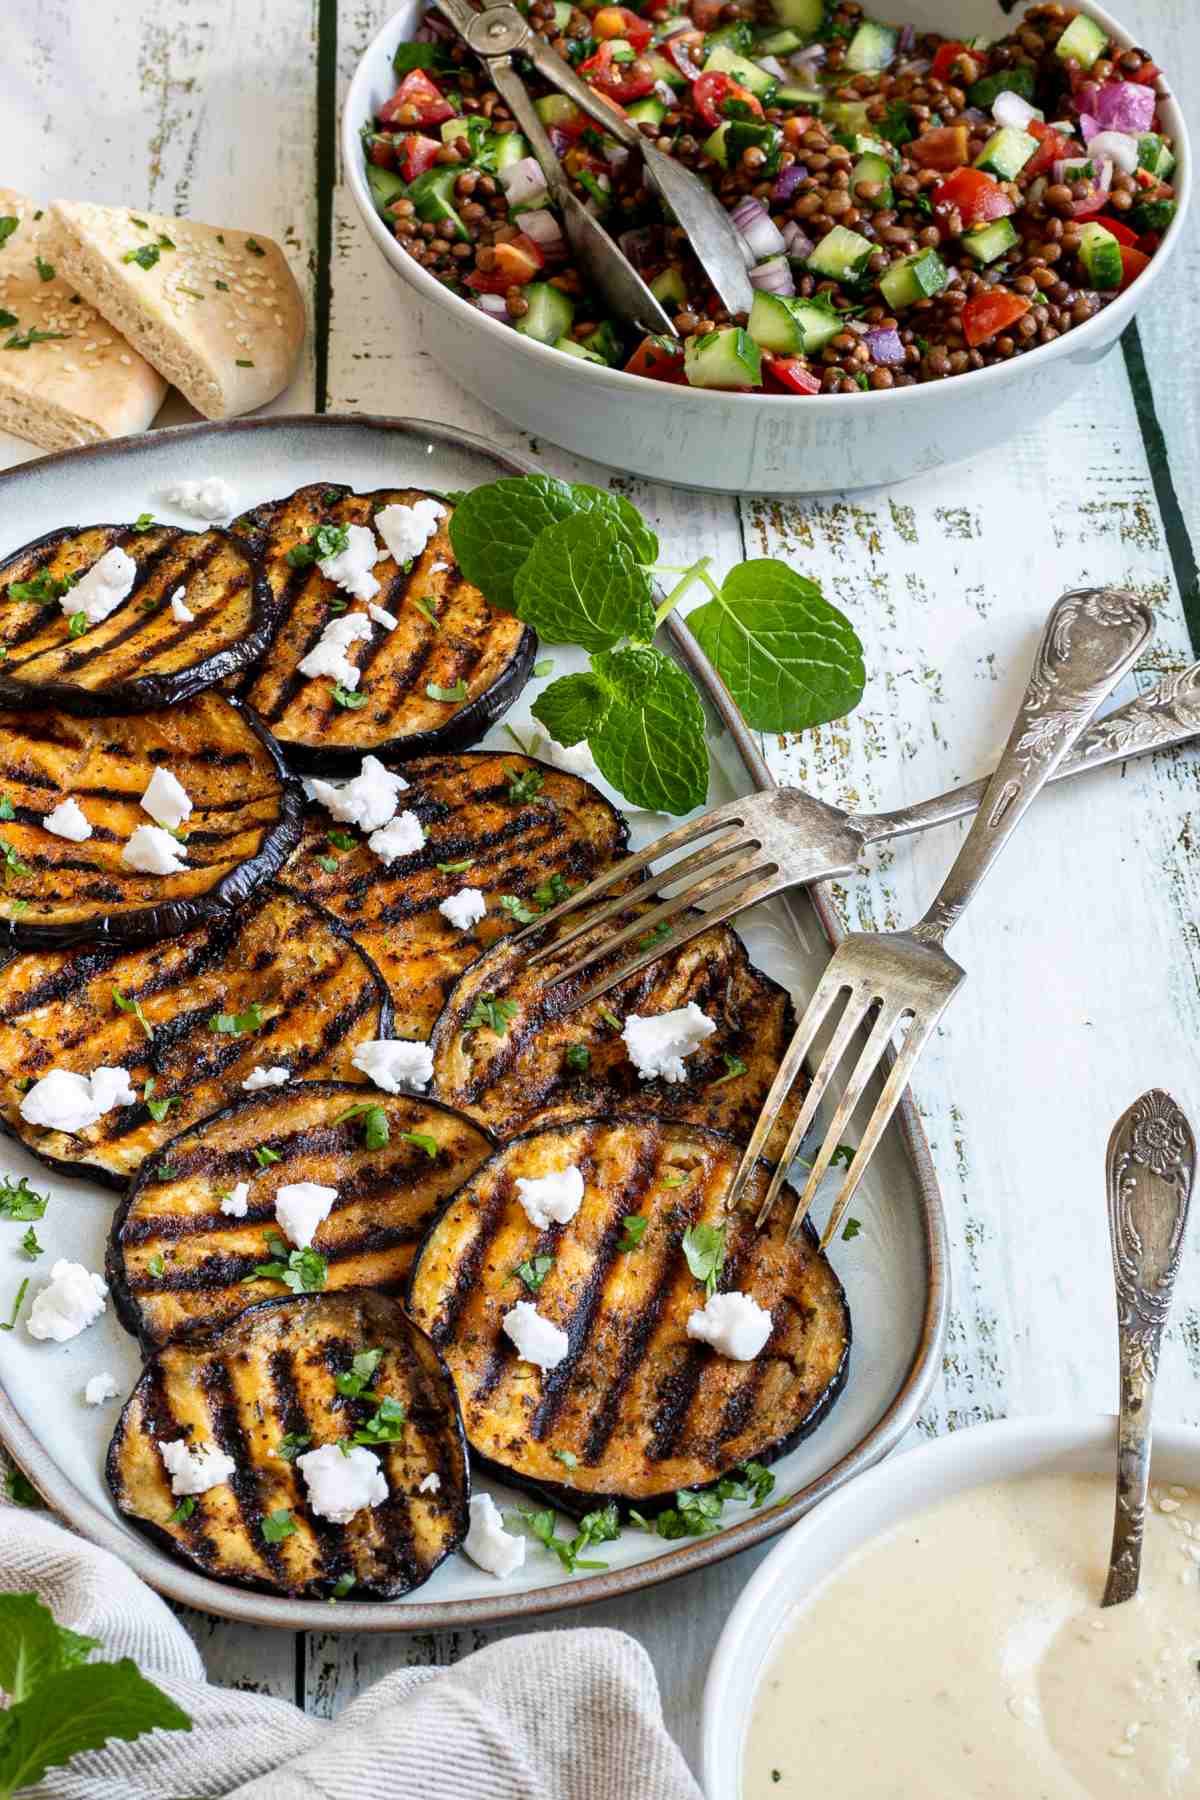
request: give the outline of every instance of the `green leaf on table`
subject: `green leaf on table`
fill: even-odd
[[[69,1667],[42,1681],[29,1696],[0,1715],[0,1796],[8,1796],[39,1783],[48,1769],[63,1766],[80,1752],[102,1748],[110,1739],[133,1740],[153,1729],[191,1730],[191,1720],[170,1698],[143,1677],[129,1658],[114,1662]]]
[[[657,537],[634,506],[622,496],[584,484],[572,484],[571,493],[578,509],[597,513],[626,545],[639,563],[653,564],[660,553]]]
[[[570,747],[587,738],[598,723],[609,703],[604,690],[594,674],[578,673],[559,678],[543,691],[532,704],[531,713],[558,743]]]
[[[42,1681],[83,1662],[90,1651],[100,1647],[99,1641],[58,1626],[48,1608],[31,1593],[0,1593],[0,1687],[14,1705],[24,1700]]]
[[[701,701],[687,674],[665,654],[649,646],[634,646],[595,657],[594,672],[609,696],[609,704],[587,741],[602,774],[633,806],[680,815],[705,802],[708,788],[708,758]]]
[[[626,543],[610,532],[597,530],[595,517],[581,513],[544,529],[515,579],[512,610],[547,642],[577,644],[592,653],[607,650],[626,636],[648,641],[654,632],[654,604],[649,577]]]
[[[796,731],[846,715],[860,701],[866,680],[861,642],[845,615],[825,600],[818,586],[775,559],[752,559],[733,569],[724,579],[720,594],[689,613],[687,624],[725,683],[750,727],[761,730]]]

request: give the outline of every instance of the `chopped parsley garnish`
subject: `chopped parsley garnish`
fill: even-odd
[[[379,1400],[378,1409],[368,1421],[353,1433],[351,1441],[355,1444],[369,1445],[399,1441],[402,1437],[407,1414],[404,1403],[386,1396]]]
[[[376,1151],[386,1146],[390,1137],[390,1128],[387,1114],[380,1105],[370,1102],[364,1102],[352,1106],[332,1122],[336,1125],[361,1116],[363,1123],[363,1140],[368,1151]]]
[[[539,795],[544,784],[544,778],[541,770],[532,769],[525,771],[509,771],[508,796],[511,803],[518,804],[533,800]]]
[[[578,1465],[578,1458],[573,1452],[563,1449],[553,1451],[553,1455],[566,1469],[575,1469]]]
[[[32,873],[30,866],[23,862],[15,848],[4,839],[0,837],[0,853],[2,853],[2,866],[3,884],[7,886],[11,876],[24,876]]]
[[[244,1035],[259,1030],[265,1022],[260,1003],[254,1000],[242,1011],[236,1014],[223,1012],[212,1015],[209,1020],[209,1029],[218,1034],[234,1036]]]
[[[624,1028],[621,1020],[608,1008],[600,1008],[599,1015],[602,1021],[618,1032],[622,1032]]]
[[[533,901],[541,911],[546,911],[568,898],[572,891],[571,886],[560,872],[556,871],[534,890]]]
[[[27,1507],[40,1507],[42,1503],[35,1489],[21,1471],[13,1468],[6,1472],[4,1484],[7,1497],[15,1504]]]
[[[438,1140],[429,1134],[413,1131],[407,1131],[400,1134],[403,1141],[409,1142],[424,1152],[430,1160],[436,1159],[440,1146]]]
[[[488,993],[483,993],[475,1000],[473,1008],[466,1021],[464,1029],[469,1031],[485,1027],[499,1037],[505,1035],[512,1019],[516,1016],[518,1009],[516,1002],[497,998]]]
[[[846,1222],[841,1235],[844,1241],[851,1241],[859,1235],[862,1229],[861,1223],[858,1219],[851,1217]]]
[[[335,873],[338,867],[338,862],[337,857],[321,855],[317,855],[316,858],[318,865],[325,873],[331,874]]]
[[[166,1181],[173,1180],[178,1172],[168,1159],[163,1159],[154,1171],[155,1180]]]
[[[197,291],[180,284],[179,291],[191,298],[201,302],[206,297]]]
[[[266,1146],[259,1146],[253,1150],[254,1159],[260,1168],[265,1168],[280,1161],[282,1155]]]
[[[383,1356],[382,1348],[373,1348],[356,1354],[352,1360],[351,1369],[338,1374],[335,1379],[335,1385],[339,1393],[348,1398],[358,1398],[369,1386]]]
[[[530,907],[516,895],[506,894],[500,896],[499,902],[502,909],[517,922],[523,924],[534,922],[538,916],[538,911]]]
[[[574,1044],[567,1047],[565,1058],[568,1067],[583,1072],[589,1070],[591,1057],[590,1049],[582,1044]]]
[[[142,512],[130,527],[135,534],[143,535],[155,528],[157,522],[152,514],[148,512]]]
[[[48,568],[44,568],[28,581],[11,583],[7,589],[8,598],[17,601],[48,605],[59,599],[75,585],[78,577],[72,574],[64,578],[54,577]]]
[[[665,920],[660,920],[652,929],[636,941],[635,948],[639,950],[646,950],[654,947],[672,936],[672,926]]]
[[[689,1269],[693,1276],[705,1286],[706,1294],[711,1296],[716,1290],[726,1254],[725,1228],[699,1223],[689,1228],[683,1235],[682,1246]]]
[[[639,1247],[650,1222],[646,1217],[635,1215],[627,1215],[622,1218],[622,1236],[617,1247],[619,1251],[628,1253],[634,1251]]]
[[[672,1170],[665,1173],[662,1178],[662,1185],[669,1188],[679,1188],[685,1185],[690,1178],[691,1171]]]
[[[219,279],[214,279],[214,285],[215,289],[225,292],[229,292],[229,284]]]
[[[157,1099],[149,1097],[154,1083],[147,1082],[143,1098],[149,1114],[156,1122],[161,1123],[173,1112],[182,1108],[182,1098],[176,1094]]]
[[[35,267],[40,280],[45,283],[54,279],[56,272],[55,266],[44,260],[40,254],[35,254]]]
[[[22,1236],[21,1247],[25,1254],[32,1259],[39,1257],[43,1252],[43,1248],[38,1239],[34,1228],[31,1224]]]
[[[554,658],[544,658],[534,663],[532,671],[533,676],[537,678],[546,677],[553,672],[555,665]]]
[[[0,820],[7,822],[13,820],[16,815],[11,799],[6,795],[0,797]]]
[[[830,1167],[841,1166],[849,1169],[856,1153],[856,1146],[845,1143],[840,1143],[836,1147],[830,1159]]]
[[[349,1572],[339,1577],[332,1590],[331,1599],[339,1600],[347,1596],[356,1585],[356,1577]]]
[[[30,1277],[26,1276],[22,1281],[18,1289],[8,1321],[0,1321],[0,1329],[11,1332],[15,1327],[25,1295],[28,1289]]]
[[[266,1249],[271,1252],[275,1260],[257,1265],[250,1276],[243,1278],[243,1284],[258,1279],[273,1279],[281,1281],[295,1294],[319,1291],[325,1289],[328,1267],[327,1259],[311,1247],[290,1250],[278,1233],[270,1232],[266,1239]]]
[[[762,1463],[751,1461],[718,1481],[714,1488],[701,1492],[683,1490],[677,1491],[675,1506],[664,1510],[651,1519],[631,1510],[630,1518],[644,1529],[669,1540],[690,1536],[700,1537],[709,1535],[718,1529],[724,1505],[727,1501],[747,1501],[755,1507],[761,1506],[775,1487],[775,1477]]]
[[[428,619],[435,629],[441,628],[433,596],[423,596],[415,599],[413,603],[418,610]]]
[[[0,327],[10,328],[17,325],[19,322],[17,315],[10,312],[6,309],[0,307]]]
[[[338,706],[347,710],[358,710],[364,708],[368,703],[368,693],[346,689],[341,683],[335,683],[331,690],[331,697]]]
[[[532,1293],[537,1293],[540,1289],[553,1266],[554,1258],[549,1255],[541,1255],[525,1260],[512,1270],[512,1277],[521,1281]]]
[[[460,679],[451,687],[445,687],[433,682],[427,683],[425,690],[427,697],[438,702],[450,704],[459,703],[467,699],[468,687],[465,679]]]
[[[182,1523],[190,1519],[196,1509],[196,1497],[191,1494],[182,1498],[177,1506],[168,1517],[168,1523]]]
[[[345,852],[357,848],[358,839],[352,833],[338,830],[331,830],[326,833],[327,840],[336,850]]]
[[[440,862],[435,865],[439,873],[462,873],[473,867],[476,859],[468,858],[454,862]]]
[[[12,1221],[26,1222],[43,1218],[50,1196],[33,1191],[29,1186],[27,1178],[23,1176],[14,1184],[11,1176],[5,1175],[0,1182],[0,1217]]]
[[[8,239],[19,227],[19,218],[13,215],[0,216],[0,246],[6,243]]]
[[[163,1254],[156,1253],[148,1258],[147,1265],[150,1274],[157,1279],[163,1276],[165,1264]]]
[[[344,552],[349,544],[348,527],[326,523],[317,527],[308,540],[294,546],[286,553],[285,560],[292,568],[306,567]]]
[[[156,244],[152,245],[147,244],[137,247],[125,253],[121,259],[124,264],[135,264],[144,270],[150,270],[159,262],[161,253],[160,247]]]
[[[260,244],[252,237],[248,237],[245,242],[245,248],[252,254],[258,257],[266,256],[266,252]]]
[[[740,1058],[727,1053],[723,1053],[723,1060],[726,1069],[726,1073],[711,1083],[709,1087],[717,1087],[735,1079],[747,1073],[748,1066],[746,1062]]]
[[[289,1510],[284,1507],[264,1517],[261,1528],[263,1537],[269,1544],[278,1544],[296,1531],[296,1524]]]
[[[6,340],[4,347],[7,350],[25,351],[37,344],[50,341],[67,339],[70,334],[62,332],[31,329],[22,334],[16,335]]]
[[[69,636],[74,639],[86,634],[88,629],[89,621],[85,612],[79,611],[70,615],[68,620]]]
[[[559,1537],[556,1531],[556,1517],[551,1509],[536,1511],[521,1509],[506,1518],[506,1523],[515,1524],[557,1556],[566,1572],[573,1573],[577,1569],[605,1569],[608,1565],[600,1561],[585,1559],[582,1553],[594,1545],[614,1540],[619,1536],[620,1526],[618,1511],[614,1502],[605,1507],[589,1513],[581,1520],[578,1532],[570,1539]]]
[[[277,1445],[274,1454],[284,1461],[291,1462],[311,1444],[312,1438],[310,1434],[289,1432],[283,1436]]]
[[[235,360],[236,366],[253,368],[255,365],[251,359],[239,358]]]

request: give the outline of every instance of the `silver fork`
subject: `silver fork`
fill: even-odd
[[[841,1000],[846,1000],[770,1181],[756,1221],[761,1228],[855,1032],[870,1021],[867,1039],[845,1083],[790,1224],[789,1242],[799,1235],[813,1198],[867,1084],[902,1026],[908,1028],[843,1180],[822,1236],[823,1248],[835,1233],[928,1039],[966,973],[945,951],[942,943],[1025,812],[1109,692],[1137,658],[1154,631],[1150,610],[1128,594],[1101,590],[1066,595],[1051,612],[1011,735],[979,810],[941,889],[922,920],[906,932],[850,934],[837,948],[790,1043],[745,1150],[726,1199],[727,1209],[736,1208],[769,1134],[815,1040]]]

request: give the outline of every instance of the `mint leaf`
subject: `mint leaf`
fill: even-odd
[[[725,1228],[698,1222],[683,1233],[682,1248],[690,1271],[697,1280],[703,1282],[709,1296],[715,1293],[726,1255]]]
[[[608,703],[603,687],[593,674],[582,673],[565,676],[555,681],[532,703],[531,713],[558,743],[565,746],[572,746],[586,738],[599,723]]]
[[[859,703],[865,683],[862,645],[849,620],[825,600],[818,586],[774,559],[753,559],[733,569],[724,580],[720,594],[689,613],[687,623],[725,683],[750,727],[761,730],[794,731],[842,717]]]
[[[626,545],[639,563],[652,564],[657,560],[659,552],[658,540],[635,507],[625,497],[585,484],[572,484],[571,494],[579,510],[592,512],[602,516],[608,529],[613,530]]]
[[[541,475],[505,478],[463,494],[450,519],[448,531],[457,562],[466,580],[481,589],[493,605],[512,611],[514,580],[543,529],[579,511],[570,486],[554,477]]]
[[[39,1682],[36,1691],[4,1712],[0,1738],[0,1794],[7,1795],[38,1784],[48,1768],[61,1767],[80,1752],[100,1748],[111,1739],[132,1740],[153,1729],[191,1730],[189,1717],[158,1688],[142,1677],[131,1659],[71,1667]]]
[[[607,653],[594,659],[594,673],[609,696],[609,705],[587,741],[602,775],[634,805],[651,810],[680,814],[704,803],[708,788],[708,761],[702,704],[689,678],[669,657],[647,645]]]
[[[649,578],[627,545],[609,531],[597,530],[596,518],[582,513],[544,529],[516,577],[512,610],[549,642],[575,643],[592,652],[607,650],[626,636],[648,641],[654,632],[654,609]]]
[[[7,1593],[0,1596],[0,1690],[7,1694],[14,1705],[20,1703],[43,1681],[82,1662],[90,1651],[100,1647],[99,1642],[58,1626],[48,1608],[31,1593]]]

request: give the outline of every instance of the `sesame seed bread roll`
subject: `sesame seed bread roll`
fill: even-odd
[[[166,382],[86,301],[64,273],[63,235],[49,214],[18,192],[0,187],[0,415],[0,428],[51,451],[144,431],[153,421],[166,393]]]
[[[290,381],[304,338],[304,303],[281,248],[268,238],[185,219],[84,202],[57,201],[50,210],[64,232],[63,264],[78,288],[207,419],[222,419],[251,411],[275,397]]]

